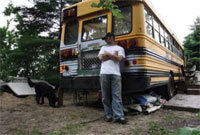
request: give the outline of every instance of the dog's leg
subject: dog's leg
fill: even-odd
[[[41,104],[44,104],[44,96],[42,96],[42,100]]]
[[[50,102],[52,102],[50,97],[47,97],[49,102],[49,106],[52,106],[52,103]]]
[[[40,95],[39,100],[40,104],[42,104],[41,97]]]
[[[36,99],[37,104],[40,104],[40,97],[36,95],[35,99]]]

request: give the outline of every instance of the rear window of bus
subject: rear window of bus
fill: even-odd
[[[113,23],[112,28],[115,35],[120,35],[129,34],[131,32],[132,28],[132,10],[131,6],[127,6],[129,7],[124,7],[120,8],[121,13],[123,16],[123,18],[122,19],[116,18],[118,17],[113,16]]]
[[[65,31],[65,37],[64,41],[65,45],[72,44],[76,43],[78,38],[78,21],[76,20],[72,21],[71,21],[67,23],[66,22]]]
[[[107,16],[101,16],[96,18],[95,18],[88,20],[87,20],[83,22],[82,33],[82,41],[87,41],[91,40],[98,39],[102,38],[107,32]]]

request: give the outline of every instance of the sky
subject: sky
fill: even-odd
[[[200,18],[200,0],[150,0],[153,6],[173,32],[179,40],[183,43],[184,39],[187,35],[191,33],[190,28],[191,25],[193,25],[198,15]],[[2,13],[10,1],[12,1],[14,5],[18,5],[18,6],[22,5],[26,5],[31,6],[31,4],[27,1],[29,0],[1,0],[0,5],[0,27],[5,26],[7,18]],[[11,28],[14,28],[14,25],[12,25]]]

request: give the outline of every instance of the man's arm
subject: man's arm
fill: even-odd
[[[109,60],[109,57],[103,54],[101,54],[100,53],[99,58],[101,61],[105,61]]]
[[[118,55],[118,54],[117,50],[114,54],[108,53],[110,52],[105,51],[105,55],[109,58],[107,59],[110,59],[116,62],[120,62],[123,58],[123,56],[122,55]]]
[[[123,58],[123,56],[119,55],[112,55],[112,53],[109,57],[110,59],[116,62],[120,62]]]

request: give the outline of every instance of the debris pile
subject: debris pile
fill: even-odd
[[[137,95],[135,95],[131,97],[128,97],[124,102],[124,112],[127,113],[133,113],[137,114],[142,113],[146,113],[148,114],[157,110],[158,110],[167,102],[166,99],[161,98],[161,96],[154,94],[156,93],[150,92],[152,93]]]

